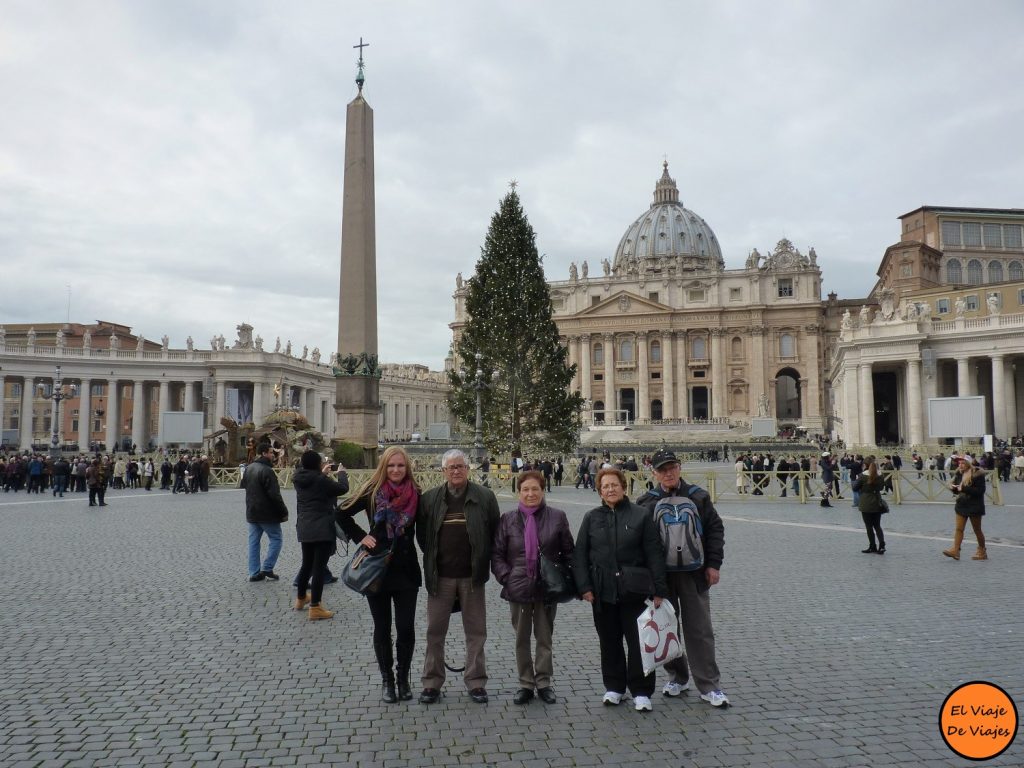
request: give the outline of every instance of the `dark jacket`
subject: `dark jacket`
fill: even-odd
[[[962,488],[961,492],[957,494],[955,504],[955,514],[965,517],[985,515],[985,480],[984,473],[976,468],[970,484]],[[961,474],[957,472],[953,480],[953,485],[961,485]]]
[[[495,532],[498,526],[500,514],[496,497],[490,490],[469,481],[466,491],[465,513],[471,550],[471,578],[474,585],[486,584],[490,576],[491,551]],[[433,595],[437,595],[438,585],[437,549],[441,527],[447,510],[446,497],[447,484],[443,484],[421,494],[416,519],[416,539],[423,553],[423,565],[427,591]]]
[[[497,580],[502,586],[501,597],[511,602],[528,603],[543,600],[539,579],[530,579],[526,571],[525,536],[525,519],[518,507],[502,514],[494,540],[491,569]],[[556,563],[571,563],[574,545],[566,515],[563,511],[542,504],[535,514],[540,549],[549,560]]]
[[[334,525],[337,497],[346,494],[350,488],[346,473],[340,473],[337,481],[317,470],[299,468],[293,478],[293,484],[296,490],[297,499],[296,514],[296,529],[298,542],[333,542],[336,537]]]
[[[695,580],[699,592],[709,588],[704,571],[709,567],[720,571],[724,560],[724,525],[707,492],[698,486],[692,485],[681,480],[676,488],[667,492],[658,485],[638,498],[636,503],[647,510],[649,517],[653,520],[653,512],[659,498],[667,496],[681,496],[691,498],[697,508],[701,519],[702,532],[702,542],[704,550],[704,567],[689,573]]]
[[[279,483],[268,459],[261,457],[247,466],[240,485],[246,492],[246,521],[252,523],[279,523],[287,521],[289,513],[281,494]]]
[[[625,498],[613,509],[604,504],[587,512],[577,535],[574,553],[574,573],[579,593],[593,592],[596,601],[618,604],[620,597],[616,575],[616,567],[631,566],[647,567],[652,573],[656,596],[667,597],[668,591],[665,573],[665,558],[664,547],[651,512]]]
[[[889,512],[887,506],[883,507],[881,494],[884,487],[884,480],[879,473],[874,483],[870,483],[868,473],[861,473],[853,483],[852,490],[859,494],[858,509],[865,514]]]
[[[422,584],[422,577],[415,545],[415,525],[407,526],[394,545],[394,552],[381,587],[381,592],[396,592],[411,589],[418,589]],[[372,518],[370,494],[365,494],[357,499],[351,507],[337,510],[336,520],[351,541],[357,544],[370,533],[377,541],[377,546],[373,551],[374,555],[383,553],[392,548],[392,542],[388,537],[385,521],[374,524]],[[355,522],[355,514],[366,511],[369,530],[365,530]]]

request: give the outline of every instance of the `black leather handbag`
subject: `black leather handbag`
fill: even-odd
[[[364,547],[360,546],[342,571],[341,579],[348,587],[363,595],[369,595],[376,594],[380,589],[393,555],[393,547],[382,554],[374,555]]]
[[[571,566],[565,563],[559,563],[551,560],[540,551],[538,561],[538,578],[543,594],[544,602],[564,603],[577,598],[578,594]]]

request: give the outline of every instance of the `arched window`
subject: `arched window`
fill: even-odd
[[[976,259],[971,259],[967,265],[967,283],[971,285],[981,285],[983,281],[983,272],[981,262]]]
[[[626,362],[633,362],[633,343],[631,339],[623,339],[620,343],[620,349],[619,360]]]
[[[692,357],[696,360],[703,360],[707,359],[706,341],[703,337],[696,337],[692,343]]]
[[[660,341],[654,340],[650,342],[649,348],[650,362],[653,363],[661,363],[662,359]]]
[[[996,283],[1004,281],[1004,272],[1002,262],[998,261],[990,261],[988,267],[988,283]]]
[[[779,345],[779,349],[780,357],[785,358],[795,357],[795,340],[792,334],[784,333],[780,336]]]
[[[734,359],[741,359],[743,356],[743,343],[741,337],[733,337],[731,341],[731,357]]]
[[[603,350],[603,345],[600,343],[596,343],[593,348],[592,357],[592,361],[595,366],[603,366],[604,361]]]
[[[1018,261],[1011,261],[1008,268],[1009,280],[1016,281],[1024,280],[1024,265]]]
[[[963,283],[961,263],[958,259],[948,259],[946,266],[946,270],[947,282],[957,284]]]
[[[663,417],[663,411],[662,402],[657,399],[651,401],[651,420],[661,420]]]

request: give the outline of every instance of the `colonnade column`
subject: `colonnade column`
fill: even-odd
[[[219,379],[216,383],[216,394],[215,411],[213,415],[213,423],[215,429],[220,423],[220,418],[225,415],[226,399],[226,383]]]
[[[304,417],[308,418],[306,413],[307,395],[307,391],[305,387],[299,387],[298,412]]]
[[[158,447],[166,447],[166,442],[162,418],[164,413],[169,410],[169,383],[165,380],[161,380],[159,384],[158,407],[158,426],[159,432]]]
[[[605,395],[605,421],[608,422],[612,419],[617,418],[617,414],[613,414],[610,419],[608,414],[616,409],[615,368],[614,335],[609,333],[604,335],[604,373]]]
[[[690,403],[688,387],[687,338],[685,331],[676,333],[678,344],[676,359],[676,371],[680,374],[677,378],[677,399],[676,418],[687,418],[690,413]]]
[[[192,381],[187,381],[184,383],[183,406],[183,411],[188,412],[194,410],[195,399],[194,382]]]
[[[764,361],[765,357],[764,351],[765,335],[765,330],[764,326],[759,325],[751,327],[752,358],[753,362],[752,369],[754,377],[753,388],[750,394],[752,399],[748,401],[748,411],[752,417],[758,412],[751,409],[751,402],[755,410],[760,400],[760,396],[765,393],[764,383],[766,374]]]
[[[1013,436],[1009,434],[1006,416],[1005,375],[1004,355],[998,354],[991,356],[992,376],[993,428],[993,432],[996,437],[1008,438]]]
[[[258,426],[262,423],[263,415],[263,392],[264,386],[263,382],[255,381],[253,384],[253,392],[252,411],[253,423]]]
[[[5,386],[6,376],[0,374],[0,441],[2,441],[2,437],[5,421]]]
[[[906,392],[909,416],[909,442],[913,445],[919,445],[924,443],[923,423],[922,412],[923,394],[921,384],[921,361],[917,359],[909,359],[907,365]]]
[[[91,380],[81,378],[79,386],[79,422],[78,439],[79,451],[85,452],[89,450],[91,439],[92,413],[91,412]]]
[[[1005,367],[1005,381],[1004,386],[1007,427],[1006,439],[1017,434],[1017,419],[1018,415],[1016,399],[1016,388],[1015,373],[1013,363]]]
[[[591,363],[592,353],[589,334],[584,334],[579,337],[579,357],[581,365],[581,371],[580,392],[585,401],[592,399],[592,380]]]
[[[957,371],[957,396],[962,397],[970,395],[971,391],[969,367],[969,359],[966,357],[956,357]]]
[[[875,445],[874,404],[872,376],[872,367],[870,363],[861,363],[859,367],[859,395],[860,435],[861,443],[868,446]]]
[[[140,448],[144,448],[144,392],[145,386],[143,381],[139,380],[134,380],[132,387],[132,429],[131,436],[132,444]]]
[[[673,343],[675,334],[673,331],[666,331],[661,334],[662,348],[662,354],[663,406],[662,411],[664,420],[675,418],[674,395],[674,372],[675,368],[674,347]]]
[[[636,341],[638,360],[638,374],[639,380],[637,410],[637,418],[641,420],[650,420],[650,412],[649,375],[647,332],[637,332]]]
[[[120,402],[118,381],[115,379],[109,379],[107,385],[107,398],[106,421],[105,443],[107,451],[113,451],[117,449],[118,432],[117,428]]]
[[[728,376],[722,353],[723,345],[722,338],[726,329],[714,328],[711,332],[711,348],[712,398],[711,417],[723,417],[727,416],[726,400],[725,396],[727,385]]]
[[[853,365],[844,365],[843,384],[843,407],[844,411],[843,438],[848,446],[860,445],[862,441],[860,435],[860,422],[858,416],[858,380],[858,368]]]
[[[33,418],[34,414],[33,409],[33,379],[27,376],[23,378],[21,412],[21,416],[19,422],[19,432],[20,430],[19,442],[21,450],[30,450],[33,440]]]

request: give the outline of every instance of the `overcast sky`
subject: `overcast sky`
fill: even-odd
[[[367,40],[365,94],[375,113],[379,345],[383,362],[422,362],[438,369],[449,347],[455,273],[471,275],[491,216],[514,178],[551,279],[566,279],[570,261],[610,259],[625,228],[648,207],[666,155],[686,206],[703,217],[718,235],[728,268],[741,268],[752,247],[767,252],[782,236],[817,251],[827,291],[848,299],[867,295],[884,249],[899,239],[897,216],[924,204],[1024,208],[1024,93],[1024,2],[582,2],[279,2],[204,0],[0,2],[0,322],[53,322],[69,317],[74,322],[115,321],[180,348],[191,334],[199,345],[247,320],[270,343],[277,337],[328,352],[336,346],[345,106],[356,94],[354,43]]]

